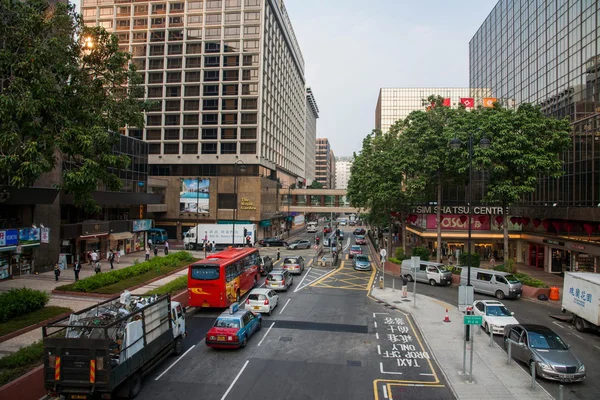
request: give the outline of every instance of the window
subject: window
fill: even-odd
[[[240,50],[240,46],[239,41],[226,41],[224,44],[224,52],[230,52],[228,53],[235,52],[239,52]]]
[[[222,117],[222,124],[227,125],[237,124],[237,114],[223,114]]]
[[[201,58],[199,57],[187,57],[186,60],[186,68],[200,68],[201,66]]]
[[[225,7],[226,9],[233,8],[237,8],[241,7],[241,0],[226,0]]]
[[[146,140],[161,140],[161,129],[147,129],[146,132]]]
[[[201,43],[188,43],[187,46],[186,50],[186,54],[200,54],[201,52]]]
[[[146,125],[149,126],[160,126],[162,122],[162,116],[160,115],[147,115],[146,121]]]
[[[233,140],[237,139],[237,129],[235,128],[222,128],[221,131],[221,139],[228,140]]]
[[[108,29],[112,28],[113,22],[111,21],[100,21],[98,24],[98,26],[100,26],[106,29]]]
[[[253,110],[257,109],[257,99],[242,99],[242,110]]]
[[[192,86],[185,86],[185,96],[200,96],[200,87],[199,85],[196,85]]]
[[[183,139],[186,140],[197,140],[198,138],[198,129],[190,128],[187,128],[183,129]]]
[[[203,140],[208,139],[217,139],[217,129],[215,128],[204,128],[206,129],[202,129],[202,138]]]
[[[198,152],[198,144],[196,143],[183,143],[183,149],[182,154],[197,154]]]
[[[164,55],[164,45],[151,45],[150,48],[150,56]]]
[[[166,101],[165,102],[165,111],[180,111],[180,100],[168,100]]]
[[[179,129],[164,129],[164,139],[167,140],[178,140],[180,139],[179,134]]]
[[[97,11],[94,7],[93,9],[84,9],[83,12],[83,16],[85,17],[89,17],[96,16]]]
[[[147,15],[148,13],[148,5],[138,5],[134,6],[134,15]]]
[[[243,70],[243,75],[242,80],[246,81],[249,80],[257,80],[258,78],[258,71],[257,69],[254,69],[250,70]]]
[[[240,35],[240,28],[238,27],[229,27],[224,29],[224,36],[227,37],[239,37]]]
[[[239,71],[237,70],[227,70],[223,71],[223,80],[226,81],[234,81],[239,80]]]
[[[220,57],[218,56],[205,56],[205,67],[209,67],[220,66]]]
[[[204,71],[204,81],[207,82],[218,81],[219,79],[219,70],[207,70],[209,71]],[[199,75],[199,70],[198,73]]]
[[[207,10],[212,9],[221,9],[222,7],[222,1],[220,0],[209,0],[208,2],[207,0],[206,6]]]
[[[192,2],[189,2],[188,5],[188,10],[202,10],[203,6],[203,2],[201,1],[196,1]]]
[[[112,7],[110,8],[100,8],[100,15],[102,16],[113,15],[113,9]]]
[[[244,124],[257,124],[257,114],[252,114],[242,113],[241,118],[241,123]]]
[[[227,67],[232,67],[239,66],[239,56],[225,56],[224,59],[224,66]]]
[[[260,17],[260,13],[258,12],[245,12],[244,17],[244,21],[258,21]]]
[[[150,35],[150,41],[153,42],[164,42],[165,40],[165,31],[152,31]]]
[[[259,44],[258,40],[245,40],[244,43],[244,51],[255,51],[258,49],[259,45]]]
[[[129,42],[129,33],[118,33],[117,36],[119,43],[126,44]],[[145,32],[137,32],[135,33],[134,34],[134,42],[136,42],[135,37],[137,33],[140,33],[145,34]]]
[[[187,18],[188,25],[201,25],[202,23],[202,16],[200,15],[188,15]]]
[[[199,123],[199,115],[197,114],[184,114],[184,120],[183,125],[198,125]]]
[[[228,23],[239,23],[241,20],[241,14],[239,13],[227,13],[229,14],[225,14],[225,22]]]
[[[260,35],[260,26],[245,26],[244,29],[244,37],[256,36]]]
[[[244,55],[243,58],[243,65],[246,66],[258,66],[258,55]]]
[[[243,84],[242,87],[242,95],[253,95],[258,94],[258,85],[256,84]]]
[[[178,114],[169,114],[165,115],[165,125],[168,126],[179,125],[180,123],[180,115]]]
[[[159,143],[150,143],[148,147],[148,150],[149,154],[160,154],[161,144]]]
[[[181,95],[181,87],[179,86],[169,86],[167,87],[166,88],[166,97],[180,97]]]
[[[205,125],[217,125],[218,123],[218,114],[203,114],[202,119],[202,124]]]
[[[237,110],[238,106],[238,100],[236,99],[222,99],[222,109],[225,110]]]
[[[143,140],[143,129],[129,128],[129,133],[127,134],[131,137],[138,139]]]
[[[146,68],[146,59],[144,58],[136,58],[132,60],[132,64],[136,66],[137,71],[145,70]],[[145,74],[144,73],[140,73],[142,80],[141,82],[144,82],[145,78]]]
[[[146,42],[147,40],[147,32],[134,32],[133,35],[133,42]],[[129,34],[124,34],[127,35]]]
[[[169,33],[169,41],[179,41],[183,40],[183,30],[170,30]],[[176,17],[179,18],[181,17]]]
[[[208,38],[220,38],[221,36],[221,29],[219,28],[210,28],[205,30],[205,37]]]
[[[237,152],[237,143],[235,142],[233,143],[221,143],[221,154],[236,154]]]
[[[231,84],[227,85],[223,85],[223,95],[238,95],[238,85],[236,84]]]
[[[168,72],[167,75],[167,83],[177,83],[181,82],[181,72]]]
[[[202,37],[202,30],[200,29],[188,29],[187,32],[187,39],[191,40],[196,39],[201,39]]]
[[[166,4],[156,4],[152,5],[152,14],[165,14],[166,12]]]
[[[217,143],[202,143],[201,146],[201,153],[204,154],[217,154]],[[222,196],[222,194],[219,194],[219,196]]]
[[[148,88],[148,95],[146,95],[150,98],[153,98],[162,97],[162,86],[152,86]]]
[[[164,143],[163,146],[163,154],[179,154],[179,143]]]
[[[148,20],[145,18],[136,18],[138,19],[134,19],[134,28],[146,28],[148,23]]]
[[[256,139],[257,137],[257,133],[256,128],[242,128],[241,131],[241,139]]]
[[[184,110],[186,111],[190,111],[199,110],[199,100],[185,100],[184,103]]]
[[[204,85],[203,91],[203,95],[206,96],[218,96],[219,92],[219,86],[217,85]]]
[[[207,53],[211,53],[220,52],[220,43],[216,42],[206,42],[205,45],[205,52]]]
[[[168,55],[179,55],[183,53],[183,48],[182,44],[169,44],[168,47]]]
[[[222,14],[207,14],[206,17],[206,21],[205,19],[206,24],[211,25],[216,25],[221,23],[221,20]]]
[[[182,67],[182,58],[180,57],[176,58],[168,58],[167,61],[167,69],[181,69]]]
[[[130,26],[130,20],[126,19],[128,20],[117,20],[117,29],[119,29],[128,30]]]
[[[164,27],[165,25],[166,19],[163,17],[159,18],[151,18],[151,27]]]
[[[246,7],[253,6],[260,6],[260,1],[262,0],[245,0],[245,5]]]
[[[488,273],[477,272],[477,280],[489,282],[492,280],[492,274]]]
[[[170,13],[180,13],[184,12],[184,8],[185,8],[183,1],[182,3],[171,3],[170,6]]]
[[[241,144],[240,142],[240,154],[256,154],[256,143],[247,143],[242,142]]]
[[[150,70],[163,69],[164,67],[164,61],[161,57],[161,59],[150,59],[149,62],[149,68]]]
[[[218,99],[209,99],[207,100],[203,100],[203,110],[218,110]]]
[[[169,26],[175,27],[176,26],[183,26],[183,18],[180,16],[170,16],[169,19]]]

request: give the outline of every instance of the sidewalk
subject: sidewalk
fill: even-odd
[[[421,295],[417,296],[415,308],[413,305],[413,295],[409,294],[409,302],[402,302],[400,290],[393,291],[389,288],[384,289],[374,288],[371,293],[373,297],[412,315],[438,365],[442,369],[448,384],[458,399],[489,400],[553,399],[538,383],[535,390],[531,389],[531,376],[514,362],[508,365],[506,353],[495,342],[493,347],[489,347],[489,335],[474,333],[480,331],[479,327],[474,327],[474,331],[473,383],[469,383],[469,375],[462,375],[463,357],[463,337],[464,331],[463,314],[451,305]],[[443,323],[446,308],[449,310],[450,323]],[[467,359],[470,355],[470,344],[467,348]],[[467,373],[469,368],[467,360]]]

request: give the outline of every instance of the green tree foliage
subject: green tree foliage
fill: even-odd
[[[74,196],[75,203],[93,212],[98,207],[90,194],[101,185],[110,190],[118,190],[122,184],[115,171],[129,167],[128,157],[114,155],[112,151],[119,139],[117,131],[127,125],[143,127],[143,111],[148,104],[139,100],[144,97],[140,76],[130,64],[130,54],[119,51],[117,37],[98,27],[85,27],[80,16],[75,13],[74,6],[59,3],[51,7],[46,0],[0,0],[0,182],[20,188],[31,186],[43,174],[51,171],[57,166],[64,166],[59,189]]]
[[[322,189],[324,185],[314,179],[313,182],[309,185],[306,187],[309,189]]]

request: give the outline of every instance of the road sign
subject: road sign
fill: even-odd
[[[469,315],[465,315],[464,318],[464,324],[467,325],[481,325],[482,323],[482,316]]]

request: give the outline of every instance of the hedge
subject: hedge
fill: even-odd
[[[419,256],[421,261],[428,261],[430,257],[431,253],[431,252],[428,248],[424,247],[414,247],[412,251],[412,256]]]
[[[516,277],[523,285],[539,288],[546,288],[548,287],[543,281],[533,278],[526,274],[522,273],[515,273],[511,274]],[[495,267],[494,266],[494,270],[504,272],[508,272],[504,265],[499,265]]]
[[[155,294],[158,295],[169,294],[173,294],[181,291],[187,288],[187,283],[188,279],[187,275],[183,275],[159,287],[145,293],[147,295],[151,295]]]
[[[403,248],[401,247],[400,247],[396,249],[395,259],[398,260],[402,261],[403,260],[410,259],[410,256],[407,256],[404,252]],[[390,258],[390,262],[391,260],[393,258]],[[399,262],[398,264],[400,264]]]
[[[0,294],[0,322],[6,322],[12,318],[36,311],[44,307],[48,302],[50,298],[48,293],[37,290],[26,288],[15,289],[10,290],[7,292]]]
[[[461,266],[470,266],[476,268],[480,267],[481,259],[479,254],[477,253],[461,253],[459,257],[459,261]]]
[[[24,347],[13,353],[0,358],[0,386],[4,385],[9,382],[26,373],[38,365],[43,363],[44,346],[42,341],[39,341]]]
[[[162,267],[175,268],[182,262],[192,262],[194,259],[190,252],[181,251],[180,252],[172,253],[164,257],[155,257],[147,261],[125,268],[118,270],[113,270],[109,272],[97,274],[74,283],[57,287],[57,290],[83,292],[91,292],[97,289],[115,284],[120,281],[144,274],[153,270],[160,270]]]

